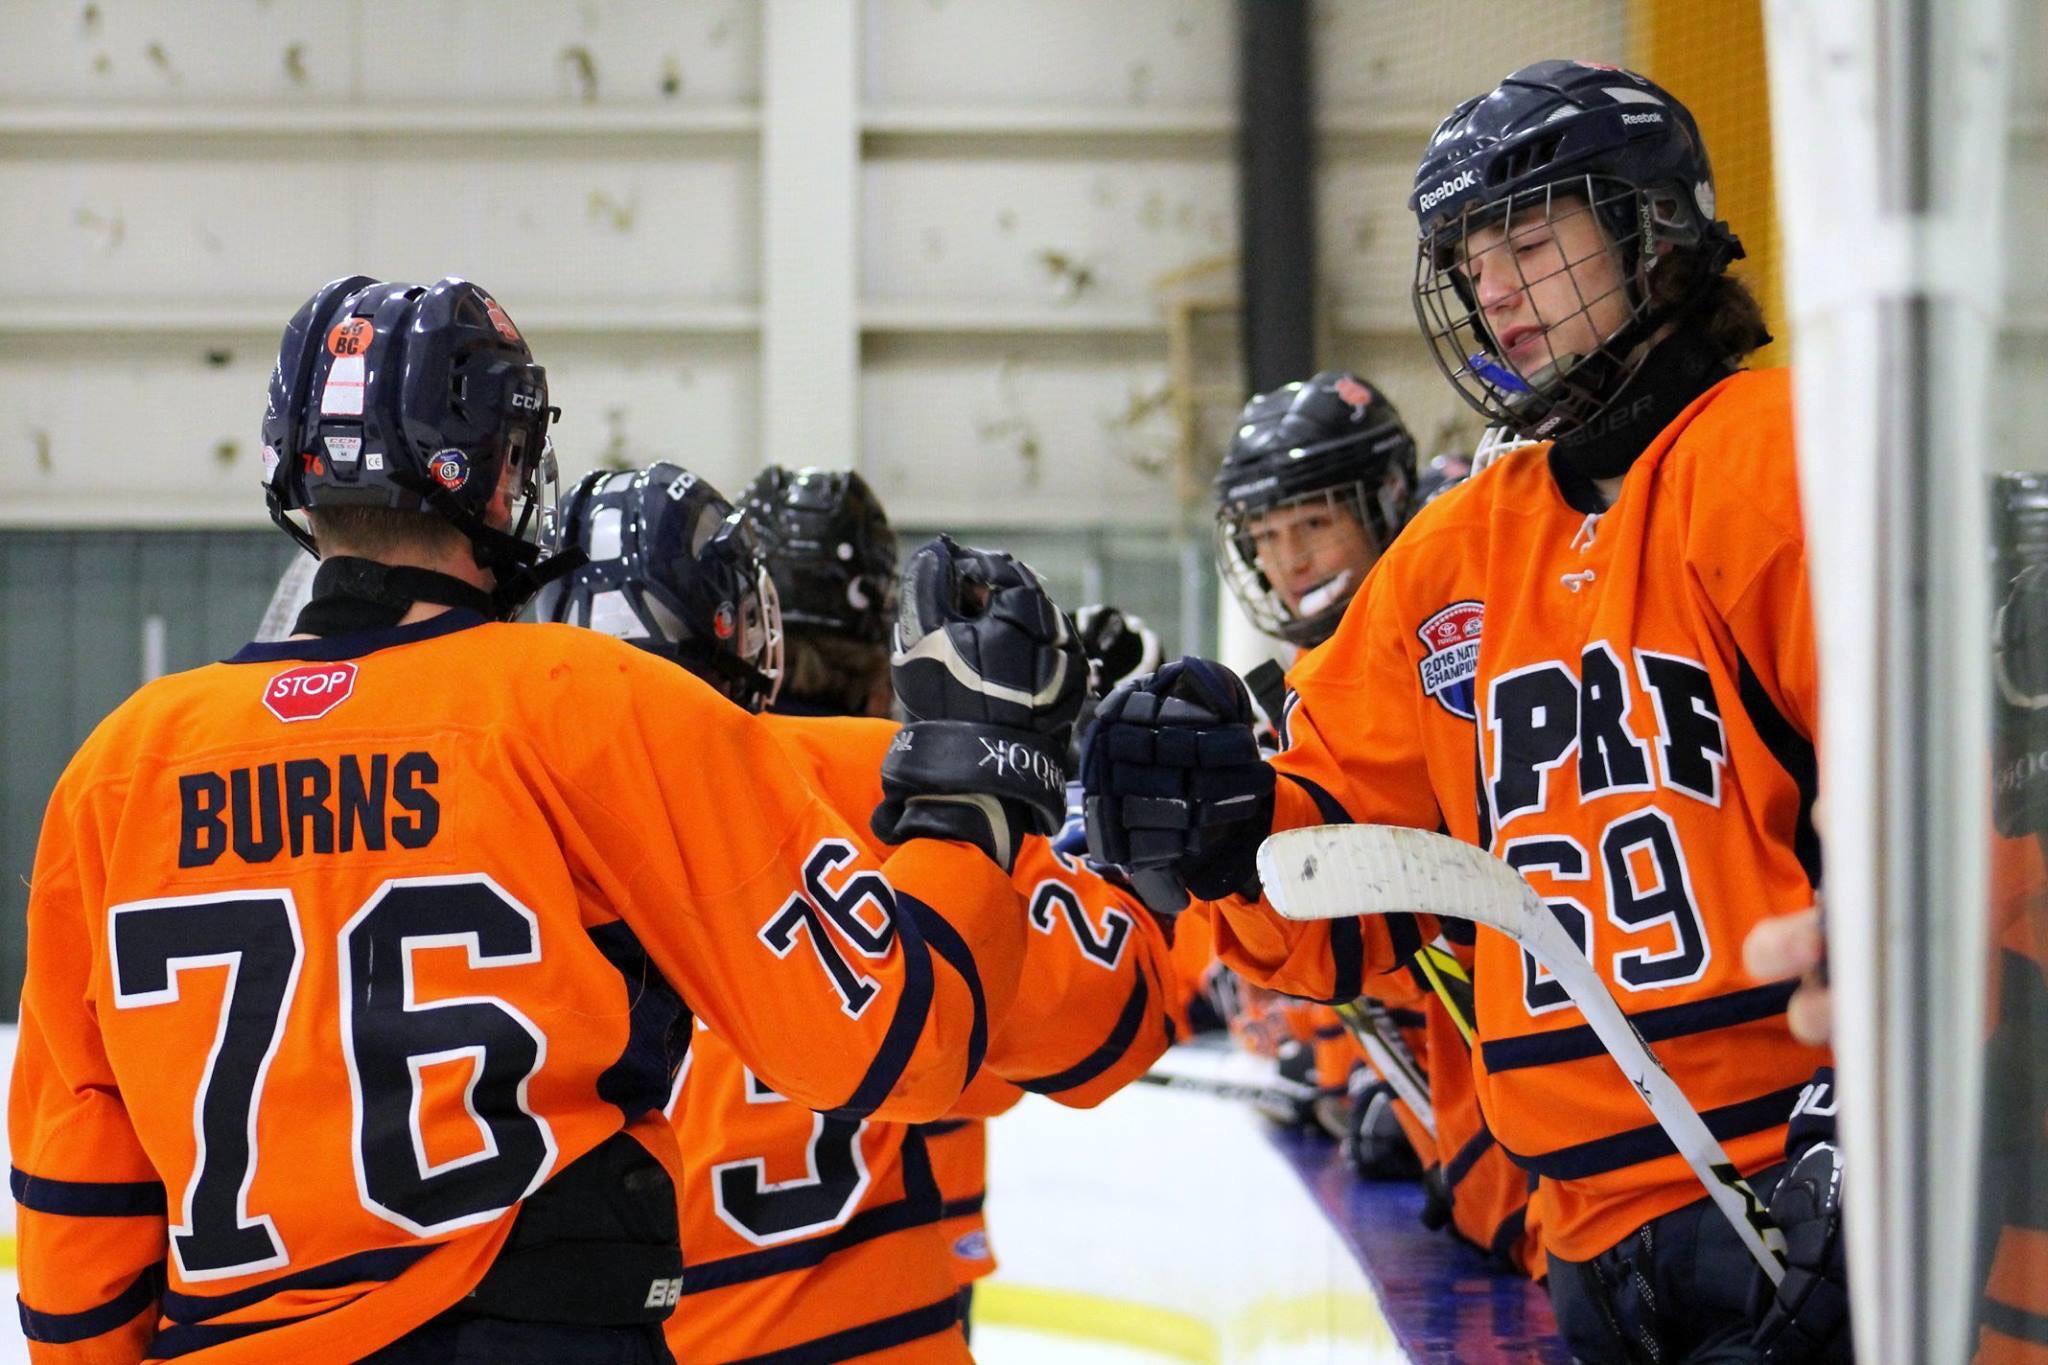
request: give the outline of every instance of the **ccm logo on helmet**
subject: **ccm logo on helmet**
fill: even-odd
[[[280,720],[287,723],[323,717],[351,695],[357,675],[357,664],[345,662],[301,665],[274,675],[266,685],[262,698],[264,706]]]
[[[1441,182],[1433,189],[1423,192],[1418,201],[1419,208],[1426,212],[1450,197],[1472,187],[1478,183],[1478,170],[1467,169]]]

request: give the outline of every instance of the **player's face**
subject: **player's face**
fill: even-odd
[[[1470,283],[1483,320],[1494,340],[1497,353],[1526,379],[1536,378],[1562,359],[1591,354],[1628,319],[1629,311],[1620,254],[1582,198],[1558,197],[1545,209],[1540,205],[1508,221],[1474,228],[1466,238],[1463,272]]]
[[[1345,597],[1356,587],[1378,558],[1379,549],[1349,503],[1334,493],[1286,504],[1248,518],[1246,526],[1258,567],[1292,614],[1311,616]]]

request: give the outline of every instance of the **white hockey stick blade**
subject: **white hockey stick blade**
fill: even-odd
[[[1571,937],[1520,874],[1482,848],[1432,831],[1398,826],[1324,825],[1285,831],[1267,838],[1256,855],[1266,897],[1282,917],[1297,920],[1344,918],[1362,914],[1411,913],[1467,919],[1507,934],[1551,972],[1774,1284],[1784,1275],[1784,1241],[1765,1209],[1675,1081],[1668,1074]]]

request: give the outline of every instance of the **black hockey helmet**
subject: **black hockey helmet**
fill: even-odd
[[[559,410],[549,405],[546,376],[505,310],[480,286],[452,276],[428,287],[353,276],[332,281],[312,296],[285,327],[272,377],[263,428],[266,500],[272,519],[310,553],[317,553],[309,530],[286,514],[299,509],[362,506],[421,511],[450,521],[472,542],[478,562],[498,578],[497,604],[506,616],[515,613],[549,569],[527,536],[554,490],[555,466],[547,431]],[[509,532],[486,524],[485,513],[508,465],[517,473],[520,501],[516,523]]]
[[[1669,93],[1641,75],[1607,64],[1551,59],[1515,70],[1493,91],[1463,102],[1438,126],[1418,166],[1410,201],[1421,229],[1414,299],[1418,319],[1438,365],[1465,400],[1488,417],[1538,439],[1552,439],[1582,428],[1608,408],[1641,366],[1655,330],[1700,302],[1742,249],[1728,225],[1716,219],[1716,195],[1707,151],[1691,113]],[[1594,212],[1618,256],[1626,315],[1590,355],[1550,353],[1526,375],[1498,351],[1464,271],[1466,237],[1479,226],[1507,224],[1510,230],[1584,209]],[[1651,277],[1672,247],[1695,250],[1701,264],[1683,298],[1653,304]],[[1599,301],[1580,297],[1585,310]]]
[[[782,676],[782,625],[776,593],[756,526],[706,482],[672,463],[658,463],[634,472],[595,471],[578,482],[544,521],[542,540],[550,549],[580,549],[589,562],[541,588],[536,606],[540,619],[591,627],[673,660],[751,711],[762,710],[773,700]]]
[[[807,467],[793,470],[773,464],[760,472],[741,498],[763,528],[786,625],[824,630],[863,642],[884,643],[895,616],[898,590],[897,543],[879,500],[857,472]]]
[[[1332,582],[1303,600],[1300,609],[1290,608],[1260,566],[1253,541],[1255,519],[1284,506],[1324,499],[1356,518],[1377,550],[1383,551],[1408,517],[1417,479],[1415,442],[1392,404],[1374,387],[1350,372],[1328,371],[1252,398],[1246,405],[1215,481],[1217,557],[1221,574],[1257,629],[1305,647],[1331,635],[1363,574]]]

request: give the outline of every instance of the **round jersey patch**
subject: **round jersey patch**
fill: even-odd
[[[467,457],[462,451],[451,448],[438,452],[433,456],[430,466],[430,472],[435,481],[451,491],[458,490],[466,484],[470,472]]]

